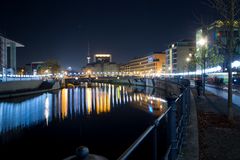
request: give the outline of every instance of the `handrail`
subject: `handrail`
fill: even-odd
[[[147,128],[142,135],[140,135],[138,139],[122,154],[118,159],[119,160],[125,160],[137,147],[150,132],[156,127],[157,127],[158,123],[163,119],[161,118],[164,118],[166,114],[170,111],[171,107],[169,107],[165,112],[154,121],[154,124]]]
[[[183,96],[184,92],[182,93],[175,99],[175,103],[179,101],[179,99]]]
[[[118,159],[119,160],[125,160],[137,147],[147,135],[151,132],[154,127],[155,126],[151,126],[147,129],[146,129],[144,133],[130,146]]]
[[[155,125],[157,120],[157,122],[160,122],[163,117],[168,113],[171,108],[170,106],[160,117],[155,120]]]
[[[187,87],[183,89],[181,94],[176,98],[170,98],[168,102],[168,109],[159,117],[155,120],[153,125],[149,126],[134,142],[118,159],[119,160],[124,160],[128,158],[131,154],[139,145],[149,134],[152,131],[158,127],[160,121],[167,115],[168,115],[169,122],[168,126],[169,126],[171,131],[170,136],[170,145],[168,150],[166,154],[165,155],[165,159],[169,159],[174,160],[177,158],[177,154],[181,148],[183,136],[183,133],[179,134],[177,131],[180,127],[181,131],[185,127],[189,112],[189,91],[189,87]],[[177,102],[181,102],[180,106],[182,107],[183,112],[180,119],[181,119],[185,122],[183,123],[182,123],[178,126],[176,126],[176,104]],[[155,157],[156,160],[157,158],[157,153],[154,153]],[[157,152],[156,148],[154,148],[155,152]],[[155,141],[157,140],[155,136]]]

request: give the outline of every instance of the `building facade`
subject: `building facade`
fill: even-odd
[[[189,62],[187,61],[189,57],[193,55],[195,52],[195,42],[191,40],[184,40],[173,43],[167,47],[169,48],[165,51],[166,53],[166,72],[169,73],[182,73],[187,71]]]
[[[166,66],[166,56],[165,52],[153,52],[151,55],[143,57],[136,58],[131,60],[126,64],[122,65],[120,68],[121,73],[126,74],[133,75],[137,75],[142,76],[140,75],[156,74],[165,73],[166,69],[165,64]]]
[[[88,64],[83,68],[83,72],[88,73],[90,73],[94,75],[113,75],[111,74],[117,75],[119,71],[119,65],[115,63],[111,62],[112,63],[109,62],[105,63],[92,63]]]
[[[108,53],[97,53],[99,54],[95,54],[94,57],[94,62],[97,63],[103,63],[101,62],[105,63],[109,63],[112,62],[112,55]]]
[[[84,67],[82,68],[82,72],[86,73],[89,76],[97,77],[104,76],[117,76],[119,73],[119,65],[113,62],[112,61],[112,55],[110,54],[95,54],[94,57],[94,62],[90,63],[89,63]]]
[[[220,21],[222,20],[218,20],[203,28],[198,29],[196,33],[196,54],[201,57],[201,39],[206,36],[207,42],[207,52],[206,54],[207,56],[214,53],[214,54],[218,54],[223,55],[224,59],[224,63],[218,64],[224,68],[227,68],[227,62],[228,52],[226,48],[227,43],[227,36],[229,36],[229,26],[228,22]],[[240,21],[234,21],[234,35],[235,43],[233,57],[233,61],[240,60],[240,31],[239,29],[240,25]],[[208,61],[208,57],[206,57],[207,61],[206,62],[207,67],[212,67],[210,62]]]
[[[17,70],[16,69],[16,48],[19,47],[25,47],[21,44],[6,38],[0,35],[0,74],[4,75],[8,75],[15,74]]]

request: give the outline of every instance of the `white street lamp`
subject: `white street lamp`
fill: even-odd
[[[201,37],[197,43],[199,45],[202,47],[206,45],[208,42],[208,41],[207,37],[202,37],[202,39]]]
[[[205,95],[205,76],[206,60],[206,53],[205,55],[206,50],[205,49],[207,48],[208,40],[207,36],[203,36],[197,41],[197,45],[199,45],[199,49],[200,47],[203,63],[203,72],[202,76],[203,90],[203,95]]]

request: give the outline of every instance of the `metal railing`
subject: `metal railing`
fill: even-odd
[[[177,159],[178,154],[180,151],[182,146],[185,128],[188,123],[189,118],[190,104],[190,86],[186,86],[181,88],[181,94],[177,97],[168,97],[167,100],[168,104],[168,108],[165,112],[165,113],[155,120],[154,124],[147,128],[144,132],[118,159],[119,160],[124,160],[128,158],[129,158],[129,156],[133,154],[133,153],[146,138],[151,133],[153,132],[153,159],[158,159],[158,134],[157,130],[160,125],[158,124],[165,118],[167,118],[167,125],[169,133],[169,143],[168,141],[169,146],[167,146],[167,151],[165,154],[164,159],[174,160]]]

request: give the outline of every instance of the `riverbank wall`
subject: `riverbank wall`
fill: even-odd
[[[33,80],[29,81],[16,81],[4,82],[0,83],[0,93],[14,92],[28,90],[32,90],[37,88],[41,85],[43,81],[41,80]]]
[[[30,81],[16,81],[6,82],[0,83],[0,99],[4,99],[16,97],[31,95],[43,93],[49,91],[60,89],[61,87],[60,83],[57,81],[52,80],[48,81],[36,80],[32,80]]]
[[[65,86],[66,87],[68,83],[75,84],[76,84],[76,86],[82,82],[101,83],[107,83],[120,85],[139,86],[155,88],[162,90],[165,94],[167,96],[177,95],[181,94],[181,90],[184,86],[184,80],[174,79],[170,79],[150,78],[128,77],[113,78],[105,77],[106,78],[92,79],[79,79],[77,80],[73,79],[65,80],[63,84],[63,82],[51,80],[47,81],[38,80],[26,81],[17,81],[0,83],[0,99],[6,98],[10,98],[15,97],[41,93],[45,92],[59,89]],[[188,85],[189,84],[185,82],[185,84],[187,84]]]
[[[173,79],[168,79],[150,78],[118,78],[120,79],[114,78],[116,79],[95,79],[90,82],[105,83],[116,84],[120,85],[139,86],[150,87],[160,89],[167,93],[165,94],[168,95],[177,95],[181,94],[181,90],[184,86],[188,86],[189,84],[189,82],[185,80]]]

